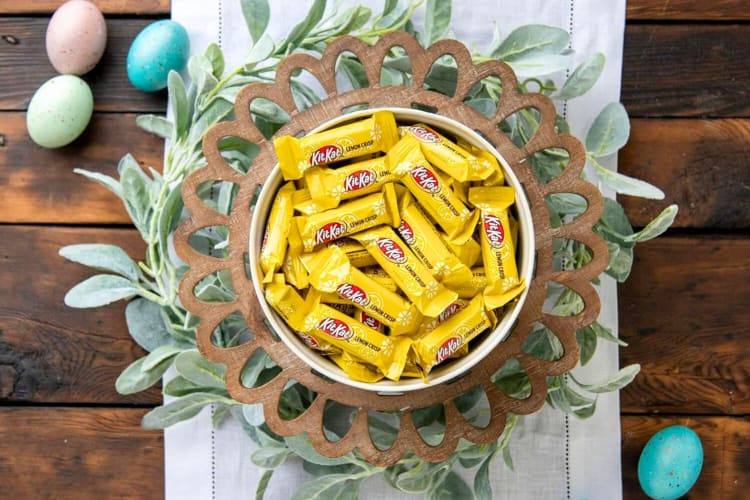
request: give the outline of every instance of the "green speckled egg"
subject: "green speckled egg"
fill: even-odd
[[[27,128],[30,136],[34,142],[43,147],[50,148],[57,148],[68,144],[77,138],[85,129],[91,118],[93,110],[93,97],[90,89],[86,82],[76,76],[70,75],[62,75],[53,78],[44,83],[36,92],[30,102],[27,113]]]
[[[695,432],[685,426],[675,425],[663,429],[658,432],[648,441],[641,454],[638,465],[638,476],[641,486],[646,494],[654,500],[674,500],[685,495],[695,483],[701,471],[703,463],[703,451],[700,439]]]
[[[131,82],[136,88],[148,92],[161,90],[167,87],[167,81],[170,70],[180,71],[184,68],[189,56],[189,40],[187,32],[180,24],[173,21],[165,20],[152,23],[137,35],[130,48],[127,58],[127,74]]]

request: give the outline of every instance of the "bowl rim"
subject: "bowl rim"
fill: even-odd
[[[250,225],[248,246],[253,288],[267,320],[266,324],[290,350],[313,370],[324,377],[351,387],[385,395],[395,395],[427,388],[457,380],[465,375],[511,333],[526,300],[534,272],[536,248],[534,228],[530,205],[523,186],[503,156],[480,134],[454,119],[417,109],[394,107],[381,107],[360,110],[338,116],[322,123],[305,134],[309,135],[332,128],[347,122],[368,117],[378,111],[392,111],[398,121],[425,124],[461,138],[471,144],[486,150],[496,157],[505,175],[506,185],[512,186],[516,195],[515,206],[519,224],[519,251],[516,255],[519,271],[519,277],[525,281],[526,286],[517,301],[503,317],[493,330],[465,356],[433,369],[424,381],[418,378],[403,379],[397,382],[385,379],[374,383],[361,382],[350,379],[346,373],[336,365],[308,347],[267,303],[260,278],[263,274],[260,267],[259,256],[262,238],[275,194],[284,181],[278,163],[274,165],[257,198]]]

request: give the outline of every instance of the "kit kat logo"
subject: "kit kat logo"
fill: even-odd
[[[342,298],[362,307],[366,307],[370,302],[366,292],[355,284],[343,283],[336,288],[337,294]]]
[[[334,338],[341,340],[347,340],[352,337],[353,333],[348,325],[339,319],[327,317],[321,320],[318,325],[318,329],[324,333]]]
[[[408,128],[416,138],[423,142],[430,142],[434,143],[439,142],[439,138],[437,134],[430,130],[426,128],[418,126],[412,126]]]
[[[440,190],[440,184],[436,175],[425,167],[419,165],[411,169],[410,174],[415,183],[423,190],[431,194],[436,193]]]
[[[397,229],[400,235],[405,241],[407,244],[411,245],[415,243],[415,239],[413,231],[409,224],[405,220],[401,220],[399,227]]]
[[[309,347],[315,350],[320,350],[322,349],[318,342],[311,336],[305,333],[301,332],[296,332],[299,338]]]
[[[438,324],[441,323],[452,316],[463,308],[464,304],[460,302],[453,302],[445,309],[439,314],[437,318]]]
[[[371,170],[359,170],[348,175],[344,180],[344,191],[347,192],[356,191],[367,187],[374,184],[376,181],[376,174]]]
[[[335,240],[343,236],[346,232],[346,225],[341,222],[331,222],[318,229],[315,235],[315,244],[327,243],[327,242]]]
[[[449,357],[458,350],[462,346],[462,342],[460,337],[452,337],[445,341],[438,350],[436,356],[436,363],[440,363]]]
[[[397,264],[403,264],[406,260],[406,256],[404,250],[396,242],[389,238],[380,238],[376,243],[377,246],[382,254],[389,260]]]
[[[484,230],[488,243],[495,248],[501,248],[505,237],[503,226],[499,218],[494,215],[488,214],[484,216]]]
[[[310,165],[312,166],[334,162],[342,156],[343,151],[338,145],[326,145],[313,152],[310,157]]]
[[[267,244],[268,239],[269,237],[269,233],[268,228],[266,228],[263,238],[261,246],[261,252],[265,251]]]
[[[360,321],[367,326],[376,330],[380,330],[379,329],[381,325],[380,321],[373,317],[361,311],[360,316]]]

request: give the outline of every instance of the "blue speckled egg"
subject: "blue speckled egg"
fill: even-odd
[[[703,463],[703,450],[700,439],[694,431],[684,426],[670,426],[659,431],[648,441],[641,454],[638,465],[638,478],[644,492],[650,497],[656,500],[672,500],[680,498],[687,493],[697,480],[701,471]]]
[[[127,73],[131,82],[136,88],[148,92],[161,90],[167,87],[167,81],[170,70],[180,71],[184,68],[189,56],[189,39],[186,30],[178,23],[168,20],[152,23],[137,35],[130,48],[127,58]]]

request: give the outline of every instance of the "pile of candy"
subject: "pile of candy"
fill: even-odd
[[[273,141],[285,184],[278,190],[269,215],[260,254],[266,300],[309,347],[327,356],[354,380],[375,383],[384,377],[396,381],[403,377],[426,377],[432,368],[447,359],[467,354],[470,341],[495,326],[505,308],[522,292],[526,284],[519,277],[515,256],[518,224],[509,211],[515,200],[514,189],[504,185],[503,171],[493,155],[463,142],[454,143],[421,123],[398,127],[391,111],[377,111],[369,118],[302,138],[283,136]]]

